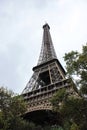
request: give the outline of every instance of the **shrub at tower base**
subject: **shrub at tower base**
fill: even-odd
[[[62,89],[58,91],[51,100],[51,102],[53,106],[53,110],[61,114],[62,123],[62,127],[66,130],[74,130],[73,128],[76,127],[75,130],[83,130],[87,130],[87,124],[86,126],[87,120],[87,100],[83,99],[85,98],[80,97],[78,98],[77,96],[77,98],[72,95],[71,97],[69,96],[68,95],[65,89]],[[60,104],[59,102],[61,102],[61,106]]]
[[[82,52],[80,53],[76,51],[72,51],[66,54],[64,58],[66,62],[66,67],[68,76],[73,79],[77,86],[78,90],[79,91],[81,96],[77,97],[73,96],[75,95],[69,96],[68,93],[66,91],[66,89],[62,89],[57,92],[51,100],[52,106],[53,106],[53,110],[59,112],[61,114],[62,118],[62,125],[64,129],[65,130],[87,130],[87,98],[87,43],[86,45],[82,47]],[[61,102],[61,106],[60,104]]]
[[[29,130],[30,126],[28,122],[24,121],[19,115],[23,114],[26,110],[26,104],[23,100],[21,96],[14,96],[14,93],[13,92],[8,90],[5,88],[1,87],[0,90],[0,130],[26,130],[24,129]]]

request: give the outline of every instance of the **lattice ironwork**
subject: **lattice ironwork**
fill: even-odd
[[[60,72],[57,62],[57,60],[55,60],[51,63],[48,63],[45,65],[35,70],[31,78],[27,84],[24,90],[23,89],[23,93],[27,93],[34,90],[39,89],[45,86],[50,85],[56,82],[58,82],[64,79],[65,79],[64,71],[63,73],[62,71]]]
[[[38,62],[38,65],[43,63],[52,59],[57,59],[57,58],[54,48],[51,37],[49,30],[50,28],[48,24],[45,24],[43,27],[44,31],[43,34],[43,38],[41,50],[40,55]]]
[[[48,24],[45,24],[43,27],[44,32],[43,33],[43,39],[42,46],[41,50],[40,55],[37,66],[36,65],[33,69],[34,72],[31,78],[24,89],[22,93],[22,95],[27,102],[28,102],[28,106],[27,111],[26,113],[35,111],[40,110],[52,110],[52,106],[49,100],[54,94],[56,92],[60,89],[63,88],[67,88],[67,92],[69,92],[70,96],[72,93],[76,96],[77,93],[75,92],[72,86],[72,83],[70,83],[70,79],[66,79],[65,76],[65,72],[62,66],[57,58],[53,45],[51,37],[49,30],[50,28]]]
[[[48,85],[61,80],[65,78],[65,74],[64,70],[58,60],[54,49],[51,37],[49,30],[50,28],[48,24],[45,24],[43,27],[43,39],[42,46],[41,50],[40,55],[37,66],[35,67],[34,68],[34,72],[31,78],[27,84],[25,88],[22,93],[27,93],[36,89],[39,89],[40,88]]]

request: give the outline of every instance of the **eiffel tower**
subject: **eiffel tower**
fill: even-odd
[[[64,69],[61,64],[57,58],[53,45],[53,44],[50,33],[50,28],[48,24],[46,23],[43,27],[43,38],[41,50],[38,62],[36,66],[34,68],[33,66],[33,71],[34,71],[32,76],[24,89],[22,93],[23,96],[25,100],[26,101],[28,102],[28,106],[27,113],[36,112],[34,111],[48,110],[52,110],[52,106],[49,100],[59,89],[63,88],[67,88],[67,91],[70,91],[68,92],[73,93],[73,88],[72,90],[71,83],[70,84],[69,79],[66,79],[66,73]]]

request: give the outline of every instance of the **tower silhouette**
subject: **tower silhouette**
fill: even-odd
[[[40,110],[52,110],[52,106],[49,100],[59,89],[63,88],[67,88],[67,92],[68,90],[71,94],[73,91],[73,89],[71,83],[70,84],[69,79],[66,78],[66,73],[64,69],[61,64],[57,58],[53,45],[50,33],[50,28],[48,24],[46,23],[43,27],[43,38],[41,50],[38,62],[36,66],[34,67],[33,68],[33,74],[23,91],[22,94],[24,98],[28,103],[28,107],[27,112],[32,112]]]

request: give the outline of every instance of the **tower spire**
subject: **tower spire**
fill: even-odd
[[[53,46],[52,39],[50,33],[49,29],[50,31],[50,27],[47,22],[44,26],[43,24],[43,37],[41,50],[40,55],[38,62],[38,65],[53,59],[57,59],[57,57]]]
[[[55,83],[65,79],[65,71],[57,58],[53,45],[50,33],[50,26],[46,23],[47,24],[43,25],[43,38],[41,50],[40,55],[37,66],[33,67],[33,70],[34,72],[31,78],[27,84],[23,91],[23,93],[31,92],[35,90],[37,90]]]

